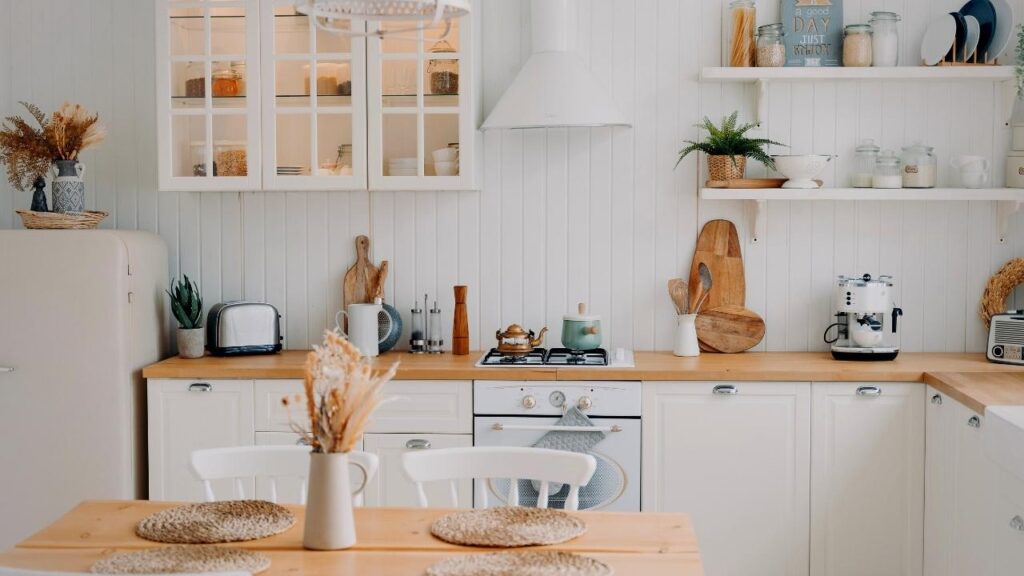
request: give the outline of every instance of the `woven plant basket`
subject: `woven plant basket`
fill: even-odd
[[[983,294],[980,305],[980,314],[987,328],[990,324],[992,316],[1006,311],[1006,299],[1020,283],[1024,283],[1024,258],[1016,258],[1008,262],[994,275],[989,280]]]
[[[70,213],[44,212],[38,212],[27,210],[18,210],[17,212],[21,218],[24,226],[29,229],[54,229],[73,230],[95,229],[109,214],[101,211],[90,211]]]
[[[708,157],[709,179],[713,181],[724,181],[741,179],[744,177],[747,160],[747,157],[735,156],[713,155]]]

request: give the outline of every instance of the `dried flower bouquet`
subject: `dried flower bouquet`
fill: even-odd
[[[26,102],[21,102],[36,122],[36,126],[19,116],[6,117],[0,130],[0,163],[6,164],[9,182],[17,189],[24,191],[30,189],[35,179],[46,174],[52,162],[59,160],[77,160],[82,151],[98,144],[106,138],[106,131],[98,122],[98,114],[91,114],[78,104],[65,103],[48,118],[37,106]]]

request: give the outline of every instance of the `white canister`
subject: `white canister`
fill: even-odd
[[[350,304],[346,310],[342,310],[337,313],[335,318],[338,331],[349,339],[351,343],[357,347],[364,356],[374,357],[379,355],[379,346],[387,337],[391,329],[391,318],[383,309],[382,300],[378,298],[371,304]],[[348,329],[346,333],[342,317],[346,318],[348,322]],[[379,327],[382,321],[388,327],[383,331]]]
[[[1007,156],[1006,169],[1006,186],[1009,188],[1024,188],[1024,151],[1014,151]]]
[[[695,325],[697,314],[683,314],[678,316],[677,325],[674,336],[674,342],[673,351],[674,355],[682,357],[695,357],[700,355],[700,350]]]

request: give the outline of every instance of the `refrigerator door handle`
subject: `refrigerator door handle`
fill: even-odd
[[[6,373],[13,372],[16,370],[12,367],[0,366],[0,373]]]

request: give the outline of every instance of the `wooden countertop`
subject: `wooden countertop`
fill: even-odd
[[[771,352],[729,355],[705,354],[695,358],[679,358],[668,352],[636,352],[634,368],[479,368],[474,365],[482,353],[474,352],[467,356],[387,353],[374,360],[382,368],[399,361],[398,380],[596,380],[663,381],[817,381],[840,382],[925,382],[980,412],[992,405],[1024,405],[1024,367],[988,363],[982,354],[903,353],[893,362],[842,362],[832,359],[828,353]],[[300,379],[303,375],[304,351],[287,351],[275,355],[187,360],[175,357],[144,368],[145,378],[273,379]]]

